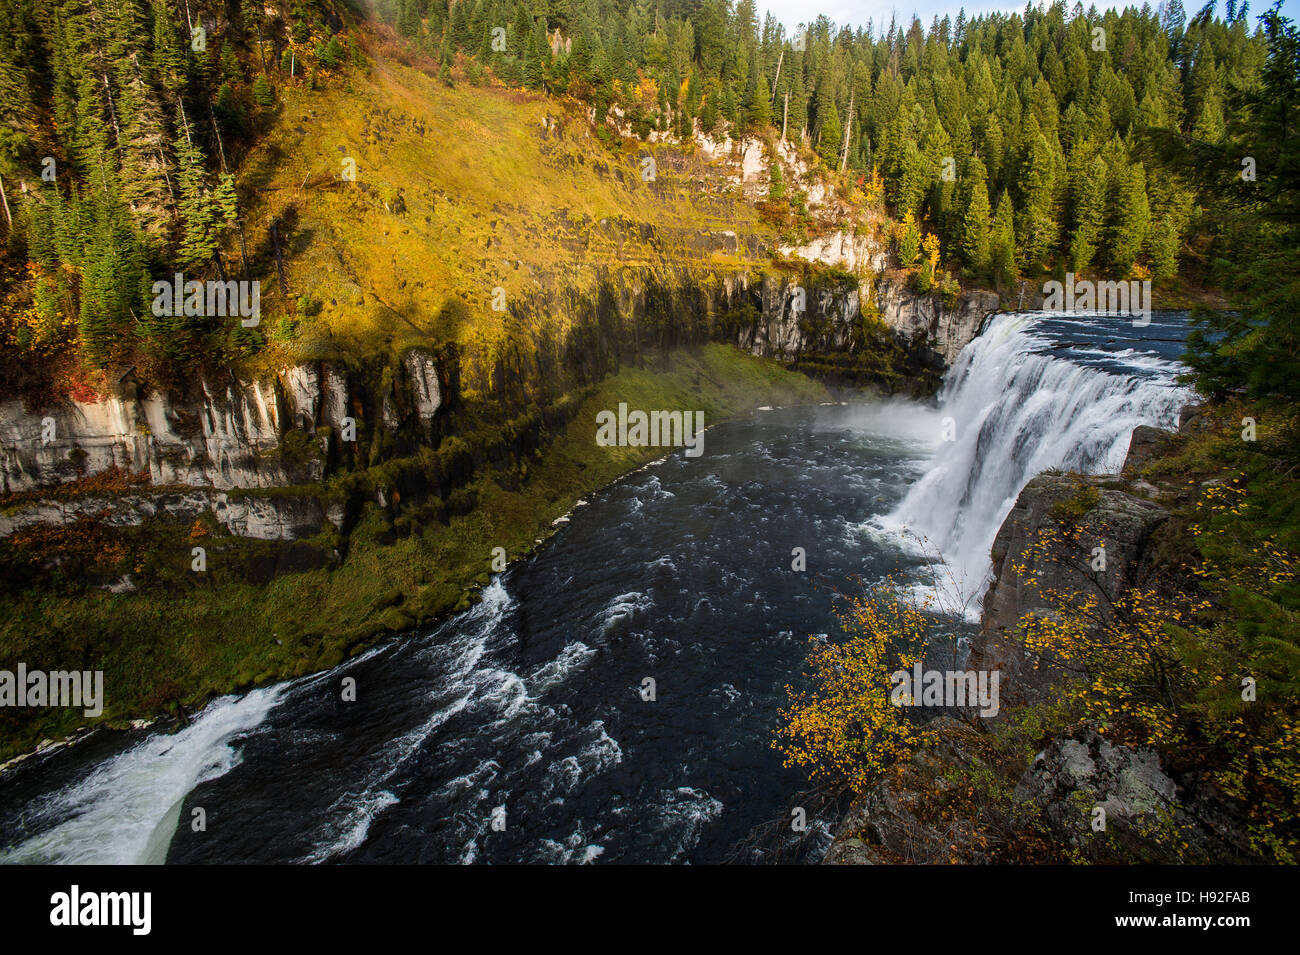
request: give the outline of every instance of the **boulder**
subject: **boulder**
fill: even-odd
[[[1193,774],[1176,780],[1155,750],[1114,744],[1098,732],[1096,725],[1086,724],[1072,735],[1054,740],[1036,756],[1013,791],[1013,802],[1027,819],[1033,819],[1063,845],[1097,861],[1173,862],[1250,862],[1253,858],[1241,813],[1206,780]]]
[[[1174,433],[1146,425],[1138,425],[1131,435],[1128,451],[1122,469],[1124,475],[1135,476],[1150,462],[1164,455],[1173,443],[1176,437]]]
[[[1199,404],[1188,404],[1181,409],[1179,415],[1179,434],[1195,434],[1204,432],[1212,429],[1214,424],[1208,413],[1207,406]]]
[[[1113,745],[1089,725],[1073,737],[1054,740],[1048,748],[1037,754],[1014,790],[1012,801],[1018,805],[1030,804],[1038,809],[1040,817],[1049,830],[1069,846],[1078,846],[1092,840],[1095,811],[1099,806],[1105,812],[1105,830],[1122,835],[1125,843],[1161,826],[1161,816],[1171,815],[1176,794],[1175,781],[1163,771],[1158,753],[1149,749],[1134,749]]]

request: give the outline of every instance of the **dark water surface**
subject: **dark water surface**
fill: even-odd
[[[834,593],[898,573],[920,581],[924,562],[897,530],[918,527],[964,575],[963,596],[982,593],[992,536],[1025,481],[1044,468],[1115,469],[1136,423],[1172,425],[1187,393],[1173,384],[1186,316],[1160,312],[1147,330],[1116,319],[1002,315],[959,357],[938,407],[899,402],[758,411],[751,418],[708,429],[701,458],[673,455],[601,491],[534,555],[493,580],[478,606],[440,625],[391,640],[327,673],[216,701],[180,733],[108,734],[67,750],[29,760],[0,779],[0,862],[713,862],[725,860],[755,826],[783,816],[807,781],[770,747],[787,683],[799,683],[810,635],[835,634]],[[812,820],[792,857],[815,861],[829,842],[825,820]],[[794,547],[806,549],[807,572],[790,569]],[[341,701],[343,680],[355,680],[356,702]],[[940,441],[944,417],[956,426],[955,441]],[[655,701],[640,697],[645,679],[655,680]],[[206,832],[191,829],[197,808],[206,815]]]
[[[599,493],[538,554],[494,579],[477,607],[434,629],[385,644],[334,671],[214,704],[184,734],[160,736],[111,756],[77,748],[54,757],[38,788],[29,780],[0,780],[0,832],[19,858],[135,860],[157,856],[179,806],[180,824],[165,856],[169,862],[301,861],[424,862],[720,861],[754,825],[785,813],[787,799],[806,783],[770,746],[786,682],[798,682],[810,634],[833,632],[833,592],[919,562],[863,524],[891,509],[923,466],[931,446],[913,437],[936,412],[908,404],[770,410],[708,430],[703,457],[671,456]],[[42,798],[32,798],[56,778],[72,780],[98,763],[94,776]],[[826,833],[814,824],[805,839],[810,855],[825,851]],[[189,823],[197,806],[206,812],[207,831],[195,834]],[[343,678],[356,680],[356,703],[340,700]],[[794,547],[807,551],[807,572],[791,570]],[[655,701],[641,699],[644,679],[655,680]],[[148,817],[120,832],[125,812]],[[492,830],[493,815],[504,811],[504,830]],[[15,799],[34,799],[22,812],[13,812]],[[184,764],[184,771],[161,773],[167,762]]]

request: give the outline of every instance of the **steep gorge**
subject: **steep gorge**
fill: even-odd
[[[914,395],[932,394],[946,365],[999,305],[992,292],[916,294],[892,267],[888,222],[880,205],[844,193],[808,155],[789,143],[723,139],[608,146],[574,105],[493,88],[455,89],[378,55],[370,71],[312,90],[286,86],[262,143],[239,164],[251,274],[261,285],[263,348],[232,366],[204,362],[186,381],[157,382],[146,367],[115,366],[98,398],[30,389],[0,402],[0,549],[15,571],[5,582],[6,638],[15,657],[35,652],[66,665],[103,655],[125,686],[109,721],[330,665],[381,633],[401,630],[474,602],[498,547],[512,560],[529,551],[582,495],[650,459],[649,450],[594,454],[590,417],[624,399],[702,408],[710,421],[763,404],[821,400],[827,385]],[[780,230],[756,214],[775,162],[808,211],[794,229]],[[157,651],[140,639],[149,627],[168,636]],[[356,180],[338,174],[339,156],[355,160]],[[6,720],[29,743],[34,723]],[[194,549],[203,549],[207,570],[192,571]],[[65,718],[44,731],[57,736],[75,725]]]

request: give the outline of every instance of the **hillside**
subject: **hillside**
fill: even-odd
[[[249,277],[260,284],[260,322],[205,317],[135,336],[109,335],[97,369],[78,321],[41,322],[42,268],[5,287],[15,340],[5,352],[10,388],[0,405],[4,491],[0,554],[5,566],[3,656],[69,665],[90,658],[115,687],[104,722],[179,712],[216,694],[330,666],[377,638],[470,606],[501,551],[512,560],[530,552],[579,499],[659,453],[654,449],[592,447],[589,429],[597,411],[631,399],[649,407],[700,407],[711,422],[765,404],[826,400],[825,386],[716,342],[746,335],[750,351],[795,358],[860,352],[866,377],[905,383],[922,370],[881,322],[858,312],[859,284],[875,277],[777,254],[783,237],[756,205],[769,192],[769,148],[790,187],[818,195],[784,238],[836,237],[831,263],[880,242],[869,225],[884,217],[879,203],[835,199],[812,156],[762,140],[639,144],[602,133],[579,103],[510,89],[458,67],[439,80],[384,30],[352,26],[350,63],[278,84],[271,101],[248,109],[249,136],[219,143],[241,211],[219,235],[210,266],[168,262],[194,276]],[[78,714],[5,712],[2,752],[10,755],[84,723]],[[46,193],[28,211],[60,217],[68,208]],[[794,281],[807,291],[806,311],[792,305]],[[193,548],[203,548],[207,566],[193,570]],[[917,303],[894,289],[894,306]],[[969,335],[981,316],[962,318]]]
[[[494,85],[445,82],[384,55],[385,40],[372,36],[362,45],[376,56],[366,68],[312,91],[286,83],[263,139],[240,167],[239,189],[250,197],[244,228],[252,246],[251,270],[260,280],[273,346],[261,359],[267,369],[287,361],[371,353],[421,341],[457,344],[489,365],[509,338],[530,349],[544,332],[563,338],[574,320],[562,302],[564,295],[592,296],[601,282],[618,287],[654,282],[708,284],[770,270],[782,238],[755,206],[769,191],[770,165],[780,163],[792,188],[818,187],[815,158],[769,140],[642,143],[601,134],[580,104]],[[885,216],[860,198],[856,204],[817,202],[802,224],[808,233],[850,229]],[[278,281],[270,231],[275,222],[288,294]]]

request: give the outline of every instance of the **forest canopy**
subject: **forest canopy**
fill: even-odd
[[[1259,87],[1266,54],[1266,34],[1249,26],[1248,7],[1230,2],[1222,19],[1211,4],[1189,19],[1179,0],[1116,11],[1055,3],[1006,14],[839,27],[821,15],[792,34],[749,0],[383,0],[354,11],[332,0],[61,0],[15,0],[0,9],[0,172],[6,249],[0,273],[0,301],[16,367],[74,351],[86,378],[71,386],[94,388],[99,371],[135,365],[177,378],[199,360],[226,364],[263,347],[265,330],[149,310],[152,279],[182,270],[197,278],[246,278],[269,265],[248,260],[255,239],[244,234],[235,172],[256,141],[283,85],[335,82],[366,63],[357,28],[359,16],[384,19],[449,82],[466,75],[588,103],[604,136],[614,123],[638,136],[755,136],[802,141],[848,182],[879,175],[890,211],[914,239],[938,237],[927,253],[978,282],[1072,270],[1160,280],[1190,269],[1202,275],[1223,255],[1210,199],[1240,168],[1240,157],[1226,155]],[[1153,130],[1220,149],[1209,179],[1147,145]]]

